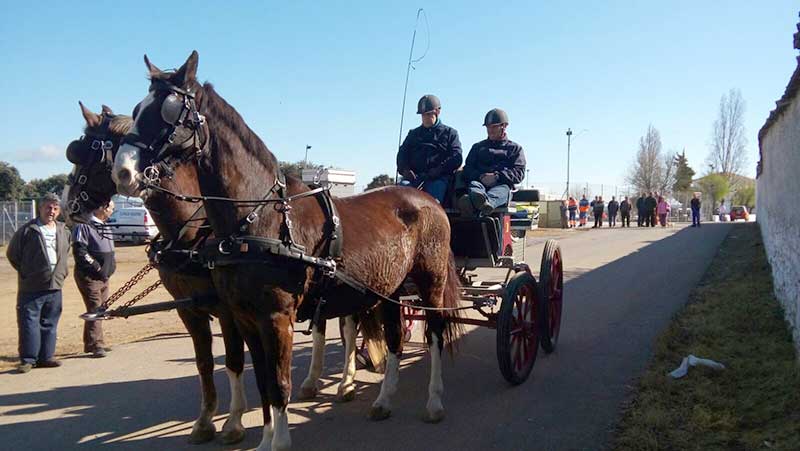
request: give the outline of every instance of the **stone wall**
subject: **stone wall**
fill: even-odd
[[[787,321],[791,324],[796,347],[800,353],[800,94],[800,59],[784,95],[777,103],[777,107],[770,115],[766,123],[759,133],[759,140],[761,160],[758,165],[756,214],[761,230],[768,259],[771,265],[774,282],[775,294],[784,307]],[[799,33],[795,37],[795,46],[800,48]]]

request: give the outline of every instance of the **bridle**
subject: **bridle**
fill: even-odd
[[[185,90],[163,80],[154,80],[152,83],[155,91],[168,91],[169,93],[162,103],[161,110],[161,118],[167,124],[150,144],[141,141],[139,136],[131,133],[125,136],[122,143],[136,147],[143,155],[154,156],[149,164],[142,172],[144,189],[159,185],[161,177],[169,178],[173,176],[175,167],[194,158],[199,160],[207,153],[207,149],[210,139],[210,133],[205,118],[198,110],[196,104],[196,94],[189,89]],[[181,129],[188,129],[191,133],[187,138],[176,145],[175,141]]]
[[[87,189],[88,175],[91,170],[96,170],[95,165],[103,164],[105,170],[111,170],[116,152],[120,145],[121,137],[115,135],[109,130],[111,119],[108,115],[103,114],[103,120],[97,133],[88,131],[77,140],[73,141],[67,148],[67,157],[69,161],[76,165],[77,169],[68,175],[67,184],[77,190],[77,194],[69,203],[70,214],[78,214],[82,211],[83,203],[87,203],[93,200]],[[87,155],[100,155],[97,160],[91,161]],[[78,147],[85,152],[84,155],[76,155],[75,152]],[[97,207],[101,202],[95,200],[96,206],[89,205],[88,211]]]

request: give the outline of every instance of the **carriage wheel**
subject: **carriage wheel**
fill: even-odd
[[[401,309],[403,333],[403,342],[409,342],[411,341],[414,328],[416,321],[413,319],[407,319],[409,315],[415,314],[416,310],[408,306],[402,306]]]
[[[536,280],[528,271],[522,271],[514,276],[507,286],[497,318],[497,354],[500,370],[505,379],[513,385],[522,384],[528,377],[535,362],[539,345],[539,320],[541,313]]]
[[[545,321],[541,321],[541,344],[546,353],[552,353],[556,348],[560,332],[560,328],[563,309],[563,273],[561,252],[557,241],[551,239],[546,242],[542,256],[539,281],[539,296],[545,309]]]

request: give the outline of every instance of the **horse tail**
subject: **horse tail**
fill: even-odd
[[[387,354],[387,347],[382,326],[382,322],[380,308],[376,308],[363,312],[359,316],[360,331],[361,330],[366,348],[373,366],[377,370],[383,368]]]
[[[449,253],[447,275],[443,296],[443,307],[447,309],[459,307],[461,296],[461,285],[452,250]],[[458,339],[465,333],[463,324],[457,320],[463,316],[462,310],[444,310],[445,325],[444,334],[444,343],[451,355],[456,351]]]

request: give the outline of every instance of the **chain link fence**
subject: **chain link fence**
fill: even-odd
[[[23,225],[36,216],[36,202],[33,200],[25,200],[21,201],[0,201],[0,213],[2,216],[2,224],[0,227],[0,232],[2,235],[0,242],[3,246],[7,245],[17,228]]]

